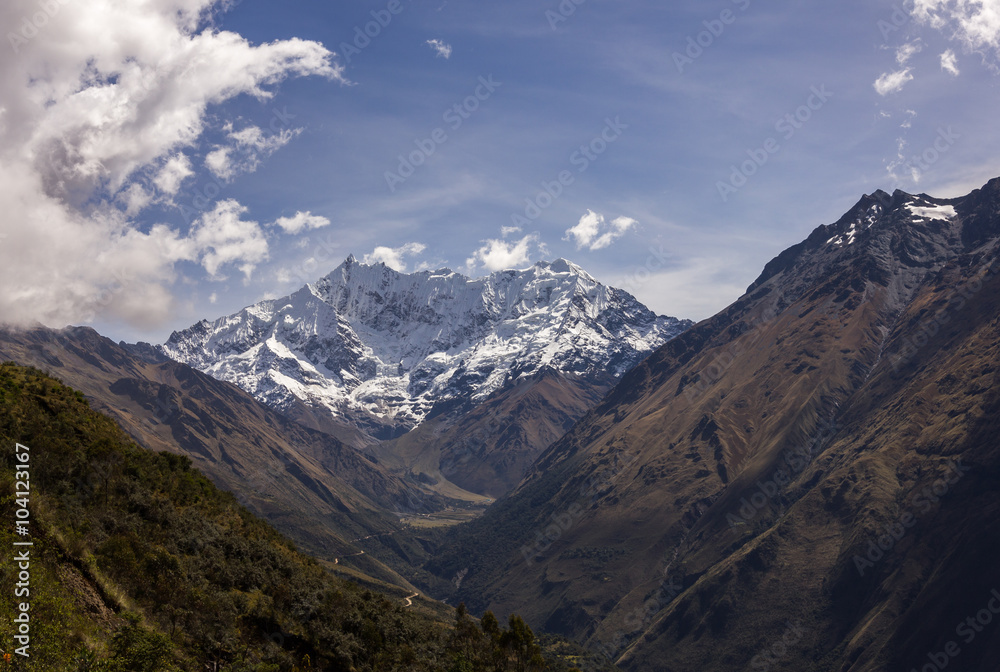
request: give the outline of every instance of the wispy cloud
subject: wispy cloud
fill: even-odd
[[[954,76],[958,76],[961,72],[957,66],[957,57],[953,50],[949,49],[940,55],[941,68],[945,71]]]
[[[922,51],[923,46],[919,39],[907,43],[898,48],[896,54],[897,63],[901,66],[905,66],[914,55]]]
[[[879,95],[883,96],[900,91],[913,77],[909,68],[890,73],[884,73],[872,84]]]
[[[522,229],[520,226],[501,226],[501,237],[506,238],[511,235],[521,233]]]
[[[452,46],[439,39],[427,40],[426,44],[430,46],[435,51],[437,56],[442,58],[449,59],[452,54]]]
[[[228,138],[232,141],[230,145],[217,146],[205,156],[205,165],[215,176],[227,181],[242,173],[253,173],[263,160],[288,143],[300,133],[302,129],[284,129],[277,133],[268,136],[258,127],[251,125],[239,131],[232,131],[232,124],[227,124]]]

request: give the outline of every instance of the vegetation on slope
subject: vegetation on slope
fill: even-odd
[[[10,634],[21,601],[30,602],[30,657],[18,655],[8,635],[0,645],[11,658],[0,655],[0,670],[60,672],[155,672],[171,670],[285,672],[296,670],[442,670],[449,671],[565,669],[564,663],[545,664],[534,636],[520,618],[512,615],[505,629],[489,614],[479,626],[460,610],[454,623],[445,623],[330,574],[194,469],[187,457],[146,451],[133,444],[110,419],[90,410],[83,396],[36,370],[0,363],[0,545],[11,550],[15,541],[30,539],[30,595],[15,598],[18,564],[6,559],[0,567],[0,629]],[[24,506],[15,491],[15,446],[18,442],[30,448],[29,537],[15,535],[15,512]]]

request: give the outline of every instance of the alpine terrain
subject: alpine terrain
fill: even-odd
[[[865,196],[840,219],[774,258],[740,300],[660,348],[621,380],[605,399],[537,460],[516,490],[471,524],[453,529],[430,568],[442,579],[439,589],[474,610],[521,610],[531,625],[577,638],[631,671],[773,669],[857,672],[960,669],[972,672],[994,672],[1000,656],[1000,594],[996,570],[1000,542],[1000,368],[1000,178],[964,197],[952,199],[880,191]]]

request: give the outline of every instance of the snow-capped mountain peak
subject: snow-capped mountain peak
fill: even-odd
[[[270,405],[282,410],[298,400],[327,409],[335,416],[349,419],[364,415],[380,424],[406,429],[419,424],[436,404],[459,400],[476,402],[518,380],[548,368],[581,375],[622,375],[658,346],[685,330],[691,323],[655,315],[627,292],[603,285],[578,266],[564,259],[538,263],[524,270],[504,270],[476,280],[446,269],[405,274],[381,264],[362,264],[352,255],[325,277],[283,298],[264,301],[212,322],[202,321],[182,332],[175,332],[162,348],[164,354],[238,386]]]

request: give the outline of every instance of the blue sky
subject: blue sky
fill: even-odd
[[[65,6],[22,42],[7,36],[15,57],[4,56],[0,135],[35,138],[0,151],[0,172],[35,171],[28,183],[0,185],[0,203],[8,213],[29,203],[32,236],[22,218],[3,223],[7,318],[61,324],[87,322],[113,338],[162,342],[171,330],[229,313],[264,297],[281,296],[329,272],[350,253],[410,270],[445,266],[473,275],[565,256],[604,282],[626,288],[659,313],[703,319],[736,299],[770,259],[877,188],[960,196],[999,174],[997,46],[1000,42],[1000,0],[763,3],[758,0],[677,3],[586,1],[477,3],[454,0],[341,2],[243,0],[227,8],[206,0],[154,0],[144,10]],[[95,24],[112,25],[111,36],[75,34],[73,54],[58,48],[89,11]],[[0,12],[21,31],[35,4],[17,0]],[[122,108],[134,111],[135,120],[120,122]]]

